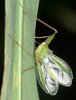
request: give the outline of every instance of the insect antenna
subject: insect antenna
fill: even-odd
[[[43,24],[57,33],[59,32],[53,27],[49,25],[43,21],[30,14],[25,10],[21,4],[22,3],[19,3],[25,13],[36,19],[38,21]]]
[[[51,36],[43,36],[39,37],[35,36],[32,34],[33,37],[38,39],[47,38]]]

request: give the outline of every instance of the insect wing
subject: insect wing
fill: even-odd
[[[52,78],[54,76],[59,83],[60,84],[66,86],[70,86],[72,83],[73,76],[72,71],[68,64],[63,60],[55,55],[49,52],[48,52],[47,56],[43,58],[43,63],[47,65],[48,72],[52,73]]]
[[[57,80],[54,80],[52,76],[51,78],[51,76],[46,69],[46,66],[44,65],[40,65],[42,66],[38,65],[40,66],[36,67],[36,74],[38,82],[42,88],[47,94],[56,95],[56,94],[58,90],[58,84]]]

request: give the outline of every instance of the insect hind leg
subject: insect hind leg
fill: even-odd
[[[21,72],[22,75],[25,71],[26,71],[34,68],[38,66],[33,66],[35,67],[31,67],[26,69]]]

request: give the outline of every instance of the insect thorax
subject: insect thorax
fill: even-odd
[[[45,57],[47,55],[48,51],[48,45],[44,42],[42,42],[35,51],[35,54],[38,61],[41,62],[40,59],[41,58]]]

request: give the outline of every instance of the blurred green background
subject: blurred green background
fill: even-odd
[[[67,88],[63,86],[60,85],[59,88],[58,92],[56,96],[52,96],[47,94],[43,91],[39,85],[38,86],[39,93],[40,99],[41,100],[66,100],[70,99],[68,100],[75,99],[76,97],[76,90],[75,92],[76,88],[76,0],[40,0],[40,2],[38,14],[38,18],[39,18],[50,25],[54,27],[58,30],[58,33],[54,39],[49,46],[51,50],[53,50],[55,54],[66,61],[70,66],[73,72],[74,77],[73,82],[71,87]],[[4,64],[4,33],[4,2],[2,1],[0,1],[1,2],[0,11],[0,35],[1,33],[0,38],[0,66],[1,64],[0,71],[0,87],[2,83],[3,68]],[[36,32],[36,36],[45,36],[49,35],[54,32],[48,28],[40,23],[38,21],[37,23]],[[37,41],[41,43],[41,42],[45,40],[44,39],[38,40]]]

